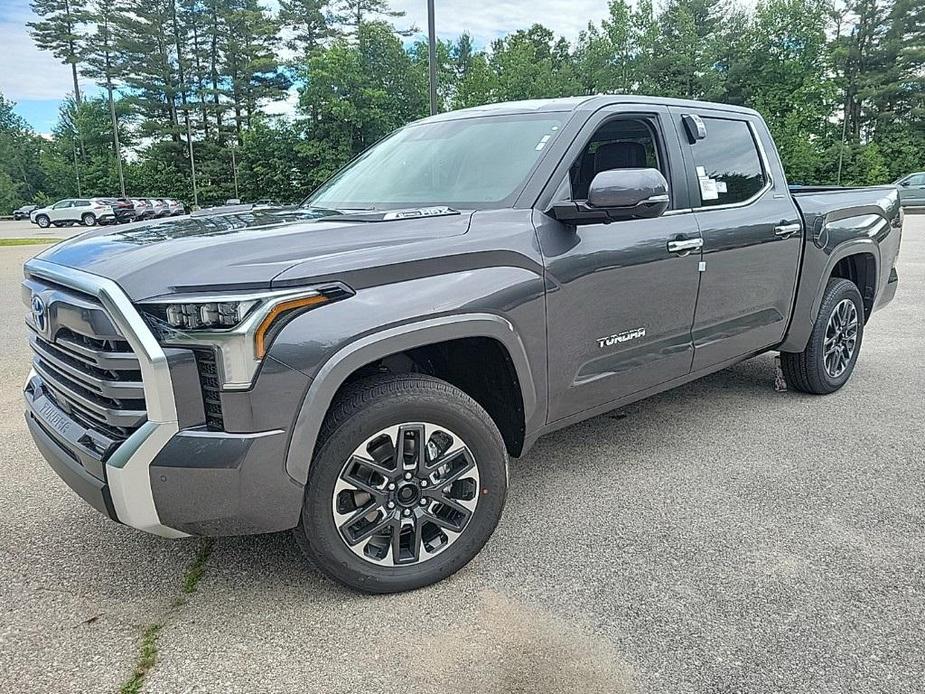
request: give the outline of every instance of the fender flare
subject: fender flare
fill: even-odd
[[[881,264],[879,244],[872,238],[850,240],[837,246],[829,258],[823,272],[813,300],[811,312],[811,319],[815,321],[822,303],[825,287],[837,263],[846,257],[853,255],[869,254],[874,257],[876,277],[875,290],[879,285],[881,274],[880,266]]]
[[[880,249],[874,238],[856,238],[840,243],[825,260],[822,269],[818,272],[816,285],[812,290],[811,300],[805,295],[812,285],[810,279],[801,278],[798,288],[790,324],[782,342],[776,349],[783,352],[800,352],[804,350],[808,341],[822,302],[825,287],[837,263],[848,256],[866,253],[873,255],[879,286],[880,272]],[[811,273],[811,266],[805,258],[801,268],[801,273]],[[814,251],[821,254],[822,251],[808,244],[807,253]]]
[[[508,350],[518,378],[524,407],[525,423],[529,421],[537,406],[537,396],[526,350],[514,327],[508,320],[494,314],[474,313],[440,317],[396,326],[367,335],[344,346],[326,360],[311,383],[304,397],[293,427],[286,458],[286,470],[290,477],[303,486],[307,481],[309,468],[322,423],[337,391],[348,377],[357,369],[378,359],[413,348],[450,340],[471,337],[483,337],[496,339]]]

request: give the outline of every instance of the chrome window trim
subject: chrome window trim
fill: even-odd
[[[145,395],[148,420],[122,443],[106,464],[107,480],[115,511],[119,520],[129,526],[157,535],[175,538],[189,535],[161,524],[154,501],[149,474],[149,466],[157,454],[179,430],[177,413],[169,367],[166,355],[150,330],[125,293],[113,280],[38,259],[31,259],[24,264],[24,272],[96,297],[138,357]]]

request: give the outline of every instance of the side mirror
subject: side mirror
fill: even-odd
[[[571,201],[555,203],[548,213],[559,221],[571,224],[605,223],[618,220],[655,218],[661,216],[669,207],[668,182],[658,170],[650,168],[614,169],[598,173],[591,182],[587,201]]]

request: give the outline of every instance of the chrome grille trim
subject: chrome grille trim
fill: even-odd
[[[150,463],[161,449],[179,429],[169,366],[165,353],[122,289],[112,280],[38,259],[30,259],[24,266],[28,282],[32,276],[40,280],[49,280],[71,290],[81,292],[97,300],[118,332],[129,345],[138,363],[148,419],[118,447],[106,463],[106,475],[116,514],[120,521],[135,528],[166,537],[183,537],[187,534],[161,524],[154,502],[149,476]],[[90,359],[98,355],[84,354]]]

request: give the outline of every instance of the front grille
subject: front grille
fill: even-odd
[[[95,298],[57,285],[30,278],[25,282],[32,295],[40,295],[47,306],[45,324],[38,328],[33,315],[27,318],[30,344],[33,351],[33,367],[42,380],[46,393],[58,407],[85,427],[96,431],[115,441],[122,441],[144,423],[147,417],[142,379],[139,362],[128,343],[115,326],[103,307]]]
[[[219,431],[224,430],[223,413],[220,396],[221,388],[219,379],[215,354],[212,349],[198,349],[194,350],[203,398],[207,429]]]

